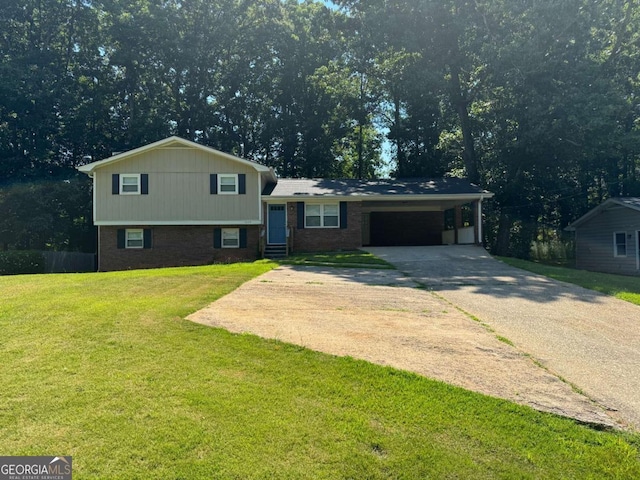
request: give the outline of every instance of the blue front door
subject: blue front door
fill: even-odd
[[[286,244],[286,205],[269,205],[268,226],[268,233],[267,244]]]

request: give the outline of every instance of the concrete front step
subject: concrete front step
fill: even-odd
[[[264,256],[265,258],[274,259],[279,259],[287,257],[287,249],[285,245],[267,245],[265,249]]]

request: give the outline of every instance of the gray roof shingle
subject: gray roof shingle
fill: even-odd
[[[293,197],[298,196],[302,197],[319,196],[373,196],[396,195],[440,195],[491,194],[487,191],[463,179],[457,178],[419,179],[405,179],[362,180],[354,179],[300,179],[280,178],[276,185],[268,185],[262,194],[274,197]]]
[[[640,210],[640,197],[619,197],[614,199],[618,201],[617,202],[621,204],[635,209]]]

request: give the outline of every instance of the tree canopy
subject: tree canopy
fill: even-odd
[[[0,215],[4,217],[2,245],[22,246],[19,231],[41,225],[8,215],[45,181],[82,185],[73,170],[90,157],[95,160],[175,134],[276,168],[280,176],[369,178],[386,173],[400,177],[463,176],[496,193],[486,229],[489,242],[497,253],[526,255],[530,241],[540,235],[555,235],[568,223],[608,196],[640,195],[640,2],[633,0],[337,0],[333,2],[281,0],[4,0],[0,15]],[[40,245],[62,248],[79,244],[56,233],[38,236]],[[87,225],[90,209],[76,209],[76,223]],[[49,214],[62,219],[73,209],[62,206]],[[33,211],[45,208],[33,199]],[[88,185],[77,187],[88,195]]]

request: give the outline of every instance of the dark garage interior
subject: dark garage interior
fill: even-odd
[[[419,246],[442,245],[442,232],[444,228],[444,217],[443,212],[370,212],[370,246]]]

